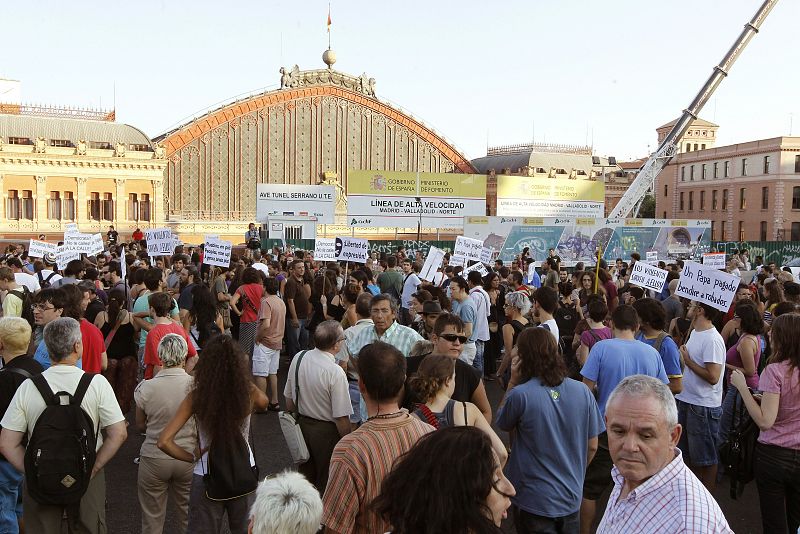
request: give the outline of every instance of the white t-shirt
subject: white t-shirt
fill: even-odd
[[[554,337],[557,345],[559,341],[559,329],[557,324],[554,319],[550,319],[545,321],[540,324],[547,325],[551,333]]]
[[[409,309],[411,308],[410,301],[412,296],[417,290],[421,283],[421,282],[417,275],[412,272],[408,276],[403,272],[403,277],[404,281],[401,298],[402,303],[401,307]]]
[[[46,407],[45,401],[31,380],[25,380],[17,390],[0,424],[5,429],[31,434],[39,417]],[[101,429],[125,420],[113,390],[105,377],[101,375],[95,375],[82,401],[81,406],[91,418],[97,431],[98,422]],[[54,393],[61,391],[74,393],[84,372],[73,365],[53,365],[42,373]],[[102,433],[99,433],[97,440],[97,450],[103,443]]]
[[[724,372],[724,366],[726,359],[726,353],[724,340],[714,327],[702,331],[694,330],[685,344],[690,358],[699,365],[710,363],[721,364],[720,375]],[[677,399],[692,405],[716,408],[722,405],[722,382],[721,378],[715,385],[711,385],[705,380],[694,373],[687,365],[684,370],[682,382],[683,387],[681,393],[675,395]]]
[[[47,281],[49,276],[49,281],[51,287],[57,281],[62,279],[61,275],[54,271],[49,269],[42,269],[39,274],[41,274],[42,280]],[[36,277],[38,282],[39,275],[37,273]]]
[[[38,277],[30,274],[19,272],[21,273],[15,273],[15,280],[17,284],[26,286],[32,293],[37,291],[41,289],[39,282]]]

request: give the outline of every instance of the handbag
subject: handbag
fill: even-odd
[[[730,477],[730,497],[735,500],[742,494],[745,485],[755,478],[755,467],[756,445],[760,432],[759,428],[750,416],[746,409],[743,398],[739,395],[735,398],[731,418],[732,422],[730,432],[727,440],[719,449],[720,462],[725,466],[725,471]]]
[[[303,358],[307,351],[304,351],[297,356],[298,360],[295,370],[295,389],[294,404],[295,408],[292,412],[286,411],[280,411],[278,415],[280,426],[294,463],[299,464],[305,463],[309,460],[310,456],[299,422],[299,398],[300,394],[299,385],[299,369]]]

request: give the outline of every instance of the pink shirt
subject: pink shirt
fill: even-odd
[[[800,450],[800,371],[796,368],[791,368],[788,360],[782,362],[769,364],[762,373],[759,383],[761,390],[765,393],[775,393],[780,395],[777,417],[773,425],[769,430],[761,431],[757,442],[791,449]]]

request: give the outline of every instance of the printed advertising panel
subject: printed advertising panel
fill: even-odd
[[[420,222],[423,227],[461,228],[464,216],[478,216],[486,213],[486,175],[478,175],[447,173],[424,173],[389,171],[365,171],[349,170],[348,174],[347,193],[348,224],[354,227],[416,227]]]
[[[558,179],[500,175],[497,179],[497,215],[502,216],[521,216],[536,214],[545,217],[591,217],[602,218],[604,214],[605,190],[603,181],[580,179]]]
[[[256,218],[258,222],[266,223],[270,217],[316,217],[318,224],[333,224],[335,220],[335,207],[337,195],[335,186],[312,185],[259,184],[257,186]]]

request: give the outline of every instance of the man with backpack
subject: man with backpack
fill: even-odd
[[[19,471],[25,473],[26,479],[23,495],[23,518],[27,531],[39,534],[60,533],[63,513],[66,509],[71,531],[98,533],[106,531],[105,506],[106,488],[103,468],[115,454],[127,437],[125,421],[110,385],[103,376],[86,374],[74,365],[82,353],[81,329],[77,320],[66,317],[54,320],[45,326],[44,337],[52,364],[49,369],[22,384],[16,392],[0,424],[0,452]],[[27,446],[23,445],[26,434],[28,438]]]
[[[46,253],[42,259],[42,269],[41,269],[35,273],[38,282],[41,289],[49,288],[54,283],[63,277],[55,271],[56,263],[55,253]]]
[[[30,308],[32,299],[30,289],[17,283],[14,274],[10,268],[5,266],[0,268],[0,289],[7,292],[2,304],[3,314],[4,317],[25,317],[32,326],[32,313]]]
[[[669,381],[669,387],[674,396],[682,391],[682,378],[681,359],[679,349],[674,340],[664,331],[667,324],[665,319],[666,314],[661,302],[651,298],[644,298],[635,301],[632,305],[637,312],[640,320],[640,331],[636,335],[636,339],[653,347],[661,356]]]
[[[388,256],[386,260],[387,264],[387,270],[379,274],[376,281],[381,293],[390,295],[400,305],[403,285],[403,274],[397,271],[397,258],[394,256]]]

